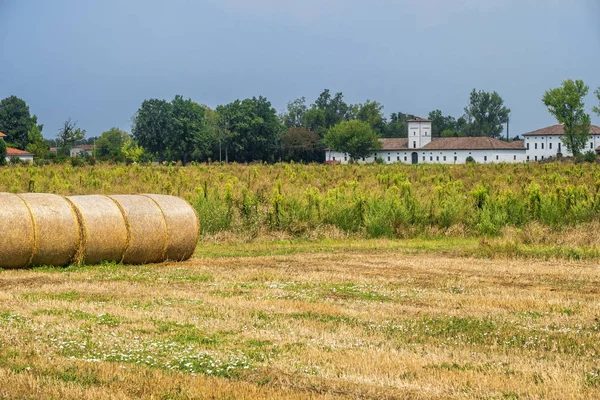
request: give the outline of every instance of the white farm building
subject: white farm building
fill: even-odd
[[[377,158],[381,158],[385,163],[394,163],[398,162],[411,164],[424,163],[459,164],[465,163],[470,156],[476,163],[494,163],[505,162],[509,163],[533,161],[539,161],[556,156],[558,152],[566,156],[570,156],[560,139],[563,133],[563,125],[556,125],[524,134],[524,140],[516,140],[508,142],[488,137],[462,137],[432,138],[432,121],[421,118],[416,118],[408,121],[408,138],[380,138],[381,149],[375,150],[367,157],[357,160],[360,163],[374,162]],[[590,129],[591,138],[587,149],[600,151],[600,127],[592,125]],[[350,160],[347,153],[333,151],[328,149],[325,155],[325,161],[346,163]]]

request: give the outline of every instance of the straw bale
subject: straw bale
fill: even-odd
[[[79,245],[79,226],[76,215],[70,204],[64,197],[52,194],[30,193],[18,195],[28,206],[34,221],[35,237],[33,256],[30,265],[42,265],[63,266],[69,264],[73,258]]]
[[[127,222],[129,233],[127,247],[123,258],[123,262],[129,264],[142,264],[163,261],[167,246],[167,229],[165,219],[161,210],[153,200],[145,196],[133,195],[116,195],[110,197],[118,204]]]
[[[76,263],[94,264],[104,261],[122,262],[128,241],[128,227],[119,206],[110,198],[102,195],[88,195],[86,196],[71,196],[67,198],[73,205],[79,219],[81,235],[81,245],[75,258]]]
[[[154,201],[162,211],[167,225],[167,247],[164,256],[165,260],[181,261],[189,259],[193,254],[197,245],[199,233],[199,221],[195,211],[186,201],[177,197],[163,195],[147,194],[146,196]]]
[[[0,193],[0,268],[22,268],[28,266],[33,256],[34,242],[35,244],[33,220],[25,202],[15,194],[5,193]]]

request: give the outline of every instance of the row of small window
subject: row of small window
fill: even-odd
[[[549,149],[551,149],[553,148],[553,144],[551,141],[549,144]],[[561,143],[558,143],[558,150],[560,153],[561,149]],[[536,149],[538,148],[538,144],[536,143],[534,143],[534,149]],[[544,143],[541,143],[541,148],[543,151],[544,147]],[[590,143],[590,148],[593,148],[593,143]],[[527,143],[527,150],[529,150],[529,143]]]
[[[594,144],[592,141],[590,144],[589,142],[590,148],[590,149],[594,150]],[[558,143],[558,151],[561,152],[561,143]],[[534,149],[538,149],[538,144],[536,143],[534,143]],[[552,144],[550,141],[549,145],[549,149],[552,149],[553,142]],[[544,147],[544,143],[541,143],[541,148],[543,151]],[[529,143],[527,143],[527,148],[529,151]]]
[[[534,156],[534,160],[537,161],[538,161],[538,156]],[[530,157],[528,154],[527,159],[527,161],[530,161]],[[544,160],[544,156],[541,156],[541,160]]]

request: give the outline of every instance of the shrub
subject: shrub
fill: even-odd
[[[472,156],[468,156],[466,159],[466,163],[476,163],[476,162]]]
[[[595,151],[591,150],[584,154],[584,161],[592,163],[596,161],[597,155]]]

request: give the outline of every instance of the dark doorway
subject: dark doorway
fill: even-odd
[[[417,164],[418,162],[418,156],[417,152],[413,152],[411,155],[412,160],[412,164]]]

